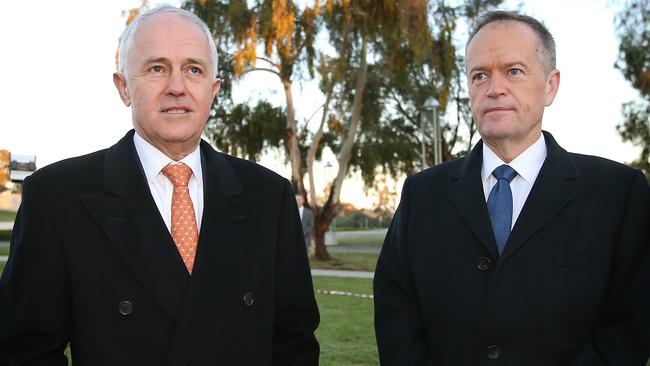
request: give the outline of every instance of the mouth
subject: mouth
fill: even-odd
[[[485,114],[491,113],[494,112],[502,112],[513,111],[513,108],[505,107],[493,107],[491,108],[487,108],[484,113]]]
[[[163,113],[171,115],[182,115],[191,112],[191,110],[188,106],[182,105],[170,105],[172,106],[167,106],[162,108],[160,111]]]

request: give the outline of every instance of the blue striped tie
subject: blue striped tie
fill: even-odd
[[[513,203],[512,192],[510,186],[510,182],[517,176],[517,172],[508,165],[501,165],[494,170],[492,174],[497,180],[496,184],[492,189],[488,197],[487,204],[490,218],[499,254],[501,256],[511,230],[512,220]]]

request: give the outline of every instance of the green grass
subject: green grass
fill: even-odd
[[[14,221],[16,216],[16,212],[3,210],[0,210],[0,221]]]
[[[0,247],[0,256],[5,256],[9,254],[9,248],[7,247]]]
[[[310,262],[311,268],[316,269],[348,270],[374,272],[378,256],[378,253],[330,253],[331,259],[327,261],[321,261],[314,258],[310,258]]]
[[[316,334],[321,347],[320,366],[369,366],[378,365],[378,358],[374,333],[373,318],[373,303],[371,299],[323,294],[316,295],[321,317],[321,322]],[[314,277],[314,286],[316,290],[334,290],[345,291],[360,294],[372,294],[372,279]]]
[[[384,240],[384,236],[378,236],[374,237],[337,237],[337,246],[361,246],[374,247],[372,246],[381,247]]]

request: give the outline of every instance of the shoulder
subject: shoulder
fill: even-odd
[[[42,182],[49,185],[56,185],[57,183],[68,184],[72,184],[81,180],[87,180],[93,177],[100,178],[103,173],[106,149],[76,157],[65,159],[48,165],[35,171],[27,180]]]
[[[600,180],[605,180],[611,182],[619,180],[628,180],[642,173],[638,170],[621,163],[604,158],[596,156],[573,153],[569,153],[570,158],[573,160],[579,175],[591,180],[599,181]]]

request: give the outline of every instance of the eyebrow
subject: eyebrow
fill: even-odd
[[[506,63],[503,67],[503,68],[508,69],[513,67],[514,66],[519,66],[527,70],[528,69],[528,65],[523,62],[519,61],[515,61],[515,62]],[[476,71],[483,71],[488,69],[487,67],[481,66],[476,66],[470,69],[469,68],[468,74],[470,74]]]
[[[144,61],[143,65],[146,65],[154,63],[163,63],[170,64],[171,60],[169,58],[163,57],[151,57],[153,58],[148,58]],[[208,64],[200,59],[192,58],[186,58],[183,60],[183,64],[197,64],[206,67]]]

